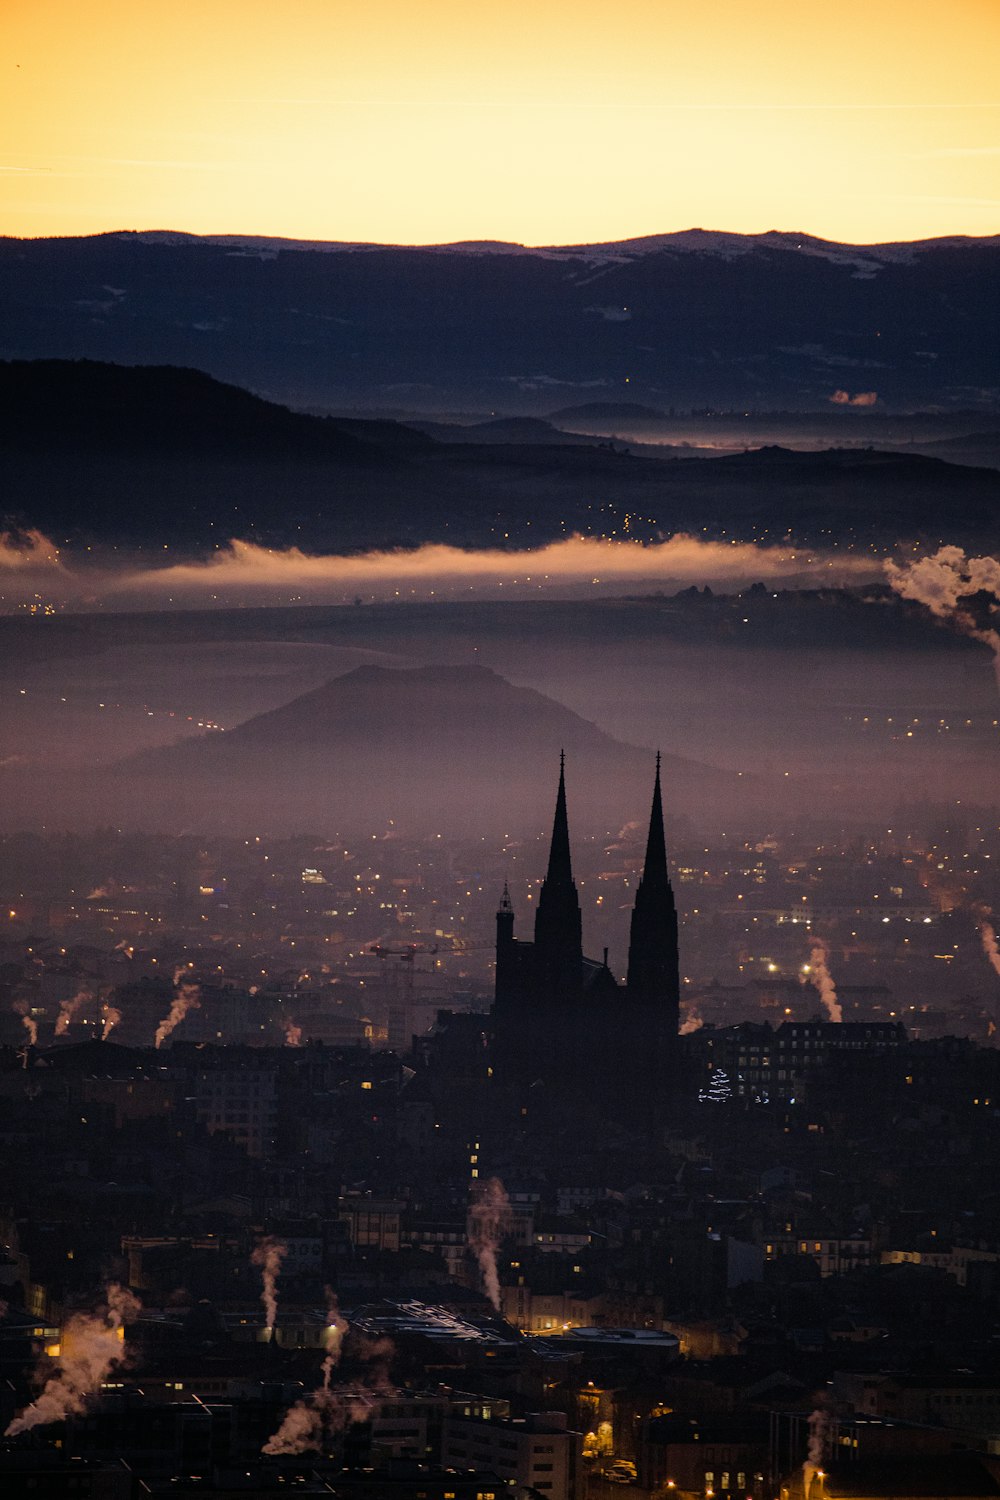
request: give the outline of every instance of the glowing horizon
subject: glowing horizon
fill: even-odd
[[[856,245],[1000,231],[1000,8],[986,0],[958,0],[946,13],[926,0],[846,0],[832,13],[782,0],[763,0],[754,8],[724,0],[711,9],[624,0],[612,16],[594,0],[487,0],[477,9],[442,0],[415,7],[388,0],[348,9],[325,0],[290,0],[280,9],[258,0],[208,0],[196,7],[159,0],[96,0],[87,8],[62,0],[37,0],[6,19],[6,87],[1,97],[0,231],[26,237],[150,229],[408,245],[494,240],[537,246],[615,241],[703,226],[750,234],[779,229]]]

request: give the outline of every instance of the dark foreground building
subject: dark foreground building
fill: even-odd
[[[506,886],[497,916],[496,983],[494,1011],[495,1073],[500,1083],[523,1089],[541,1081],[553,1093],[588,1091],[592,1101],[611,1117],[645,1124],[660,1114],[669,1094],[676,1061],[679,1002],[678,935],[677,913],[667,865],[658,756],[644,867],[632,914],[626,984],[620,985],[609,970],[606,950],[602,962],[583,956],[580,904],[572,874],[564,766],[562,759],[548,867],[538,898],[533,943],[514,938],[515,915]]]

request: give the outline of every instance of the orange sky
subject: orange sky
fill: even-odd
[[[463,0],[21,0],[3,6],[0,106],[0,232],[23,235],[87,233],[116,228],[157,228],[416,243],[492,237],[538,244],[612,239],[697,226],[752,232],[781,227],[857,242],[1000,231],[1000,4],[995,0],[700,0]]]

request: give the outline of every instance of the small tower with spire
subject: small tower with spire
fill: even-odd
[[[516,952],[517,946],[514,937],[514,928],[515,916],[508,883],[505,879],[502,896],[496,915],[496,996],[505,999],[515,978],[517,966]]]

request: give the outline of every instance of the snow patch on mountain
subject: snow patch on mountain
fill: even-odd
[[[915,241],[868,245],[840,244],[795,231],[768,231],[757,235],[695,229],[593,244],[528,246],[515,242],[470,240],[432,245],[389,245],[366,242],[321,241],[234,234],[197,235],[169,230],[117,231],[113,237],[158,245],[211,245],[226,249],[230,255],[254,255],[269,259],[283,252],[346,254],[406,250],[438,255],[531,257],[553,261],[580,262],[594,269],[626,264],[650,255],[693,254],[731,261],[755,254],[779,252],[803,255],[850,267],[855,279],[873,279],[886,264],[911,264],[917,255],[942,248],[1000,246],[1000,235],[980,237],[954,236]]]

